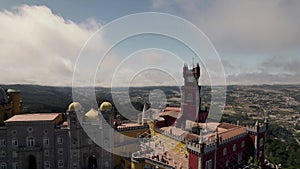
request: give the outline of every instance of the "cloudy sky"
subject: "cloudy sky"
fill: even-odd
[[[300,19],[300,0],[294,0],[201,0],[142,0],[102,1],[42,1],[38,0],[33,2],[17,0],[15,1],[0,1],[0,8],[0,73],[0,84],[33,84],[63,86],[70,86],[77,57],[81,49],[91,35],[100,28],[118,18],[131,14],[143,12],[160,12],[167,13],[181,17],[194,24],[205,33],[217,50],[224,66],[227,84],[300,84]],[[113,73],[119,72],[114,81],[121,86],[129,82],[135,85],[174,85],[182,83],[181,73],[183,65],[171,54],[166,51],[170,45],[178,51],[182,51],[180,46],[170,41],[166,43],[164,38],[150,37],[140,37],[119,46],[115,51],[110,53],[104,65],[100,65],[101,72],[96,75],[96,85],[109,86]],[[141,63],[151,63],[152,67],[164,65],[166,72],[161,72],[157,69],[138,71],[134,68]],[[104,38],[94,47],[99,50],[110,45]],[[136,53],[133,49],[159,48],[164,45],[163,50],[146,50]],[[91,65],[86,65],[87,70]],[[190,55],[186,51],[185,55]],[[188,59],[192,60],[193,56]]]

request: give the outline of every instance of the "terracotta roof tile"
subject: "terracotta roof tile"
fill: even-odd
[[[56,119],[60,114],[61,113],[43,113],[39,114],[26,114],[16,115],[12,117],[5,121],[6,122],[19,122],[36,121],[51,121]]]
[[[220,132],[220,128],[218,128],[218,129],[219,138],[223,138],[221,139],[223,140],[234,137],[235,136],[237,136],[246,132],[248,130],[244,127],[240,126],[237,126],[233,127],[233,128],[221,131]],[[210,137],[211,139],[215,138],[215,131]],[[227,123],[225,124],[223,125],[225,125],[229,124]],[[230,123],[229,125],[231,125]],[[232,126],[234,126],[233,124]]]
[[[160,116],[163,116],[161,117],[165,116],[169,116],[175,118],[177,118],[178,117],[180,112],[176,111],[175,111],[171,110],[173,111],[168,111],[162,112]]]
[[[181,108],[179,107],[167,107],[166,106],[165,111],[175,111],[180,112],[181,110]]]

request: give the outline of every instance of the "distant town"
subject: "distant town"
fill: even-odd
[[[262,85],[258,86],[227,86],[227,96],[225,109],[222,117],[221,122],[226,122],[232,124],[237,124],[243,126],[254,126],[256,121],[263,123],[266,116],[269,120],[269,128],[266,133],[265,156],[266,167],[273,168],[297,168],[300,166],[299,161],[299,151],[300,145],[299,122],[300,116],[299,112],[300,108],[300,86],[296,85]],[[67,87],[52,87],[32,85],[1,85],[5,88],[19,89],[7,91],[13,93],[21,91],[22,102],[22,106],[25,113],[58,112],[65,112],[71,102],[71,88]],[[158,88],[166,93],[168,102],[168,106],[176,106],[180,105],[180,88],[176,87],[155,87],[146,87],[130,88],[130,94],[131,102],[138,110],[142,111],[145,99],[149,97],[149,91]],[[97,98],[100,103],[104,101],[112,101],[110,89],[106,88],[96,88]],[[203,86],[201,92],[203,105],[209,107],[210,97],[210,88]],[[58,105],[58,100],[61,100]]]

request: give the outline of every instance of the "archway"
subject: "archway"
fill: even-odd
[[[91,155],[90,157],[89,155],[88,162],[88,169],[97,169],[97,160],[95,156],[96,155]]]
[[[37,161],[35,156],[31,155],[29,155],[28,158],[28,164],[27,168],[30,169],[37,169]]]

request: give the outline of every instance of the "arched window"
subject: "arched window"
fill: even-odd
[[[245,148],[245,141],[243,140],[241,144],[242,149],[244,146]]]
[[[191,93],[190,92],[187,96],[186,101],[188,102],[192,102],[193,101],[193,97]]]
[[[1,169],[7,169],[7,164],[6,163],[2,163],[1,165]]]
[[[263,140],[264,142],[263,138],[260,138],[259,142],[259,146],[262,147],[264,143]]]
[[[6,157],[6,152],[7,151],[3,150],[1,152],[1,157],[4,158]]]
[[[63,168],[64,166],[64,161],[62,160],[58,160],[58,166],[59,168]]]
[[[33,137],[27,137],[27,141],[26,141],[27,143],[27,147],[34,147],[35,145],[35,141]]]
[[[44,138],[43,140],[43,144],[44,146],[48,146],[49,144],[49,138]]]
[[[233,147],[233,151],[236,151],[236,144],[234,144]]]
[[[223,151],[223,156],[227,155],[227,148],[224,148]]]
[[[50,162],[48,161],[44,161],[44,167],[45,169],[49,169],[50,167]]]
[[[57,141],[58,144],[63,144],[63,140],[62,136],[58,136]]]

